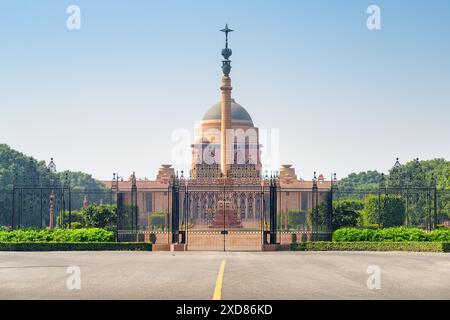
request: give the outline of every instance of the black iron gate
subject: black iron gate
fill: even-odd
[[[189,250],[241,251],[260,251],[263,243],[264,227],[263,222],[265,218],[267,200],[267,190],[256,185],[235,185],[231,179],[221,178],[214,184],[206,184],[196,181],[190,181],[184,185],[184,209],[183,214],[186,238]]]
[[[300,189],[295,186],[280,186],[280,180],[276,177],[264,179],[244,180],[226,178],[208,179],[189,179],[173,177],[167,187],[137,190],[134,188],[117,191],[118,216],[118,241],[149,241],[158,245],[183,244],[190,250],[229,251],[261,251],[265,245],[276,244],[289,245],[293,242],[316,240],[329,240],[331,232],[329,228],[329,211],[331,198],[329,190],[317,187]],[[147,209],[153,205],[144,204],[148,196],[158,203],[158,210]],[[305,220],[300,224],[294,221]],[[156,201],[154,194],[159,194]]]

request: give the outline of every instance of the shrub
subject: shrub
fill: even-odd
[[[334,230],[345,227],[356,227],[360,218],[360,212],[364,207],[364,203],[360,200],[356,200],[347,199],[341,200],[336,201],[333,205],[332,226]]]
[[[57,227],[60,228],[68,228],[69,226],[69,219],[71,222],[71,227],[73,228],[74,223],[78,224],[82,227],[86,227],[86,225],[83,213],[80,211],[75,211],[71,211],[70,215],[69,216],[69,211],[64,211],[64,212],[57,220]]]
[[[83,216],[86,227],[103,228],[115,228],[117,219],[117,205],[89,205],[88,207],[80,210],[80,211]]]
[[[437,241],[450,242],[450,228],[442,228],[434,230],[428,234],[430,241]]]
[[[367,224],[377,224],[383,227],[390,227],[399,226],[403,225],[405,217],[405,205],[404,200],[402,197],[395,195],[383,195],[377,196],[379,195],[370,195],[366,197],[364,207],[363,213],[364,217],[364,222]]]
[[[152,243],[141,243],[137,242],[133,243],[121,242],[80,242],[63,242],[61,243],[55,242],[0,242],[0,251],[104,251],[108,250],[148,251],[152,250]]]
[[[296,251],[402,251],[425,252],[450,252],[450,243],[442,242],[332,242],[321,241],[317,242],[310,242],[294,244],[291,244],[290,249]]]
[[[72,229],[79,229],[83,228],[83,225],[79,222],[71,222],[70,227]]]
[[[374,236],[376,231],[371,229],[366,229],[346,228],[342,228],[333,232],[333,233],[332,237],[333,241],[340,241],[338,242],[347,241],[374,241]]]
[[[165,226],[166,220],[166,213],[162,212],[154,212],[149,215],[149,222],[150,226],[153,226],[154,228],[161,229]]]
[[[27,229],[20,229],[9,231],[0,231],[0,242],[103,242],[114,241],[114,234],[113,232],[98,228],[70,229],[40,229],[40,230],[29,228]]]
[[[417,241],[415,242],[433,241],[450,242],[450,228],[442,229],[437,229],[429,233],[427,233],[421,229],[417,228],[394,227],[396,228],[374,229],[370,229],[344,228],[336,230],[333,234],[332,240],[337,242],[354,241],[371,241],[386,242]]]

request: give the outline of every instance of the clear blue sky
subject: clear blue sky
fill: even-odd
[[[172,132],[180,128],[191,129],[208,108],[219,100],[221,49],[224,44],[223,34],[218,31],[227,23],[236,31],[231,34],[233,95],[250,113],[256,126],[266,129],[280,129],[280,162],[293,164],[302,178],[311,178],[313,171],[323,172],[327,177],[335,170],[340,178],[351,172],[375,169],[386,171],[398,156],[404,161],[417,157],[424,159],[450,156],[450,2],[445,0],[423,1],[255,1],[230,0],[226,1],[19,1],[0,3],[0,142],[40,159],[55,158],[59,170],[67,169],[84,171],[102,179],[110,178],[115,170],[126,177],[134,170],[139,177],[154,177],[160,164],[171,162]],[[371,3],[381,7],[382,31],[369,31],[366,27],[366,9]],[[68,31],[66,27],[66,8],[71,3],[81,7],[81,30]]]

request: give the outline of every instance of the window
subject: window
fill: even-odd
[[[147,192],[146,194],[145,192],[145,204],[146,212],[152,212],[153,210],[153,204],[152,199],[153,201],[153,194],[151,192]]]
[[[306,212],[308,209],[308,192],[301,192],[301,210],[304,210]]]

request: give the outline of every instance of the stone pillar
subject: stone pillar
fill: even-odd
[[[231,83],[231,79],[228,75],[223,75],[222,79],[221,94],[221,172],[226,178],[229,165],[228,167],[229,162],[233,159],[233,152],[232,148],[233,144],[233,141],[228,141],[227,136],[227,130],[231,129],[231,90],[232,90]]]

